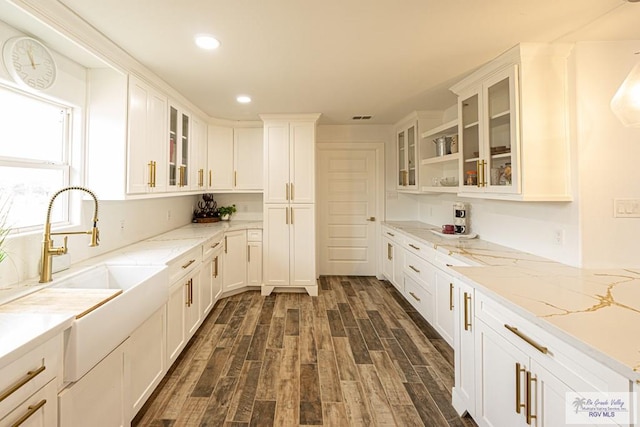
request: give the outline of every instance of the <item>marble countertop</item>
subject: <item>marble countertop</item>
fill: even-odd
[[[262,229],[262,221],[232,221],[212,223],[189,224],[162,234],[84,261],[73,266],[70,269],[53,274],[55,280],[101,263],[133,265],[159,265],[166,264],[197,246],[218,235],[222,237],[223,232],[244,229]],[[26,312],[14,313],[0,312],[0,367],[4,366],[57,334],[70,327],[76,315],[77,307],[72,303],[68,312],[59,308],[63,301],[56,301],[59,313]],[[47,288],[50,284],[40,284],[36,278],[0,289],[0,305],[7,304],[19,298]]]
[[[403,232],[463,261],[470,261],[471,267],[451,267],[453,274],[462,280],[472,284],[484,293],[500,302],[528,320],[628,378],[636,381],[640,380],[640,336],[637,331],[640,324],[640,268],[620,269],[584,269],[573,267],[478,239],[449,239],[440,237],[428,231],[437,227],[417,222],[388,222],[382,224]]]

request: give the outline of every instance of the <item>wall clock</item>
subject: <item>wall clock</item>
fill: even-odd
[[[30,37],[15,37],[6,42],[3,49],[3,56],[5,67],[12,78],[19,84],[37,90],[43,90],[52,86],[56,78],[56,66],[55,61],[50,51],[39,41]]]

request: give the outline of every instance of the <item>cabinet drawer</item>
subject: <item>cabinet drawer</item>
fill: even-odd
[[[394,230],[394,229],[387,227],[383,226],[382,229],[382,235],[394,241],[398,240],[399,233]]]
[[[438,267],[445,271],[446,271],[448,266],[470,266],[471,264],[440,252],[437,252],[435,258],[435,262]]]
[[[432,312],[433,302],[433,297],[431,293],[426,290],[420,284],[410,277],[405,275],[404,278],[404,289],[405,297],[427,321],[432,322],[433,318]]]
[[[252,242],[261,242],[262,240],[262,230],[258,229],[251,229],[247,230],[247,241]]]
[[[13,411],[4,417],[0,414],[0,426],[12,426],[19,423],[26,426],[32,426],[45,427],[56,426],[58,421],[57,398],[57,388],[55,380],[51,380],[45,385],[33,394],[29,396],[13,409]]]
[[[217,248],[218,249],[223,243],[223,233],[219,233],[205,242],[202,246],[202,259],[205,260],[211,257]]]
[[[201,246],[197,246],[170,263],[169,264],[169,283],[173,283],[199,266],[202,260],[202,250]]]
[[[403,272],[417,281],[419,285],[423,287],[427,292],[433,293],[433,287],[435,268],[430,263],[409,252],[405,252],[403,267]]]
[[[62,335],[59,335],[26,354],[19,359],[0,369],[0,406],[0,420],[27,398],[59,375],[62,361]],[[55,399],[51,404],[55,405]],[[54,391],[57,386],[54,384]]]
[[[491,298],[475,290],[476,299],[475,312],[477,317],[517,347],[528,354],[544,367],[559,378],[570,377],[569,373],[575,374],[586,382],[593,389],[583,391],[628,391],[630,386],[629,380],[601,363],[591,358],[583,352],[568,344],[559,337],[550,333]]]
[[[430,245],[419,241],[408,236],[403,236],[403,247],[410,253],[412,253],[425,260],[433,262],[435,259],[436,254],[436,250]]]

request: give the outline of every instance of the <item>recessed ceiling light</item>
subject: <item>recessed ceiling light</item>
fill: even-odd
[[[214,50],[220,46],[220,42],[215,38],[211,35],[207,34],[199,34],[195,36],[195,42],[197,46],[203,49],[208,50]]]
[[[245,104],[251,102],[251,97],[250,97],[246,95],[240,95],[236,97],[237,101],[237,102]]]

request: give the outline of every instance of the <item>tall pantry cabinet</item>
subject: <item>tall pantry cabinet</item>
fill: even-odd
[[[264,212],[263,235],[263,277],[262,294],[269,295],[276,287],[302,287],[312,296],[317,296],[315,241],[315,143],[316,123],[320,114],[305,114],[303,115],[261,115],[264,125]]]

